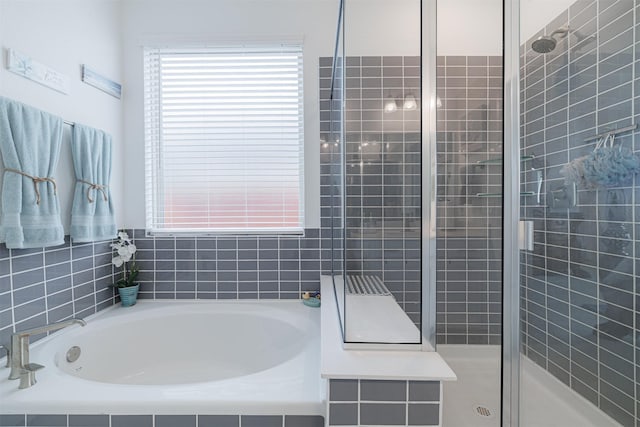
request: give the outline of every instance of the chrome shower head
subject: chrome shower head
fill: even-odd
[[[532,48],[535,52],[544,54],[552,52],[556,48],[557,44],[557,39],[554,37],[557,33],[561,38],[566,37],[569,31],[569,27],[564,27],[554,31],[551,35],[542,35],[532,43]]]
[[[554,37],[548,36],[543,35],[537,39],[532,43],[532,48],[535,52],[544,54],[552,52],[556,48],[557,42]]]

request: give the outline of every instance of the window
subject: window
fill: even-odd
[[[146,48],[144,52],[145,76],[146,215],[149,232],[175,234],[216,233],[297,233],[303,230],[303,127],[302,46],[279,46],[275,48],[221,48],[192,49]]]

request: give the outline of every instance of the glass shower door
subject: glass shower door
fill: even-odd
[[[639,213],[638,198],[636,123],[638,112],[638,69],[634,67],[636,8],[633,1],[588,0],[559,2],[533,0],[520,2],[520,31],[518,92],[520,97],[519,146],[518,151],[520,175],[519,191],[520,242],[518,293],[519,343],[519,425],[607,426],[612,425],[636,426],[640,424],[638,327],[637,248],[634,224]]]

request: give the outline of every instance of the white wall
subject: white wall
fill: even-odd
[[[577,0],[521,0],[521,43],[525,42],[532,36],[541,30],[561,13]]]
[[[502,56],[503,0],[439,0],[437,10],[437,53],[441,56],[467,56],[471,55],[488,56]]]
[[[347,56],[405,56],[420,55],[420,0],[345,0],[345,50]],[[337,8],[337,1],[329,3],[332,8]]]
[[[438,55],[502,55],[503,34],[503,0],[438,0],[438,27]],[[520,42],[523,43],[540,30],[577,0],[520,0],[521,8],[521,23]]]
[[[110,78],[121,81],[120,3],[113,0],[0,0],[0,45],[3,49],[3,63],[0,69],[0,95],[28,104],[61,117],[65,120],[81,123],[104,130],[112,135],[114,143],[113,158],[112,194],[117,211],[118,223],[122,224],[124,212],[123,208],[122,129],[122,102],[96,89],[81,82],[81,64],[88,64]],[[69,95],[65,95],[6,71],[6,48],[13,48],[70,77],[71,82]],[[66,125],[56,179],[61,206],[63,223],[67,233],[75,181],[70,149],[70,128]],[[3,170],[0,165],[0,183]]]

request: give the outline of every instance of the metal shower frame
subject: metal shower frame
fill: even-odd
[[[503,111],[503,254],[502,347],[502,360],[501,425],[505,427],[515,427],[519,425],[520,352],[520,254],[518,242],[518,229],[520,218],[520,132],[519,122],[520,112],[520,94],[519,90],[520,72],[520,0],[503,0],[503,54],[504,76]]]
[[[437,158],[436,154],[437,128],[437,74],[436,70],[437,52],[437,0],[421,0],[421,48],[422,122],[422,219],[422,305],[422,333],[423,349],[429,346],[431,350],[436,350],[436,232]]]

